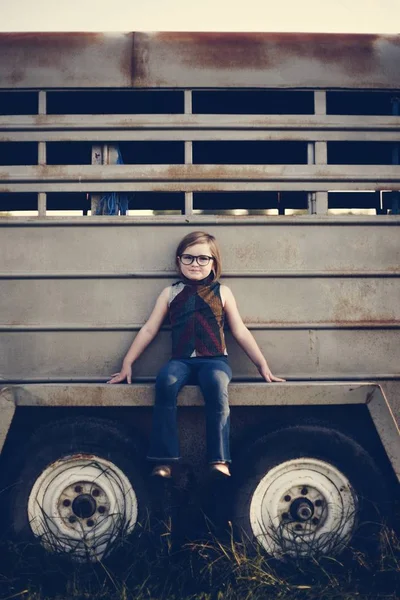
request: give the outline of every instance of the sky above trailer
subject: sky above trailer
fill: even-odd
[[[0,31],[195,31],[239,31],[296,32],[399,33],[400,13],[400,0],[209,0],[194,1],[186,0],[99,0],[68,0],[62,3],[51,0],[0,0]]]

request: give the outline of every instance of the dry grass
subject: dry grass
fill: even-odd
[[[288,557],[283,563],[269,558],[259,548],[247,543],[239,543],[229,534],[223,539],[210,535],[201,540],[176,544],[172,537],[169,523],[160,523],[150,537],[147,532],[133,543],[127,539],[121,548],[107,563],[87,564],[74,563],[43,551],[38,545],[17,545],[3,544],[1,549],[0,578],[0,600],[22,599],[27,600],[260,600],[394,600],[400,597],[395,590],[400,590],[400,539],[391,528],[383,528],[378,551],[374,559],[358,550],[349,549],[342,559],[325,556],[315,559],[296,557]]]

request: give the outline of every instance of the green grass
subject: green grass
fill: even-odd
[[[307,561],[289,558],[282,562],[268,558],[258,547],[236,542],[229,534],[223,540],[209,534],[208,539],[173,544],[169,528],[159,529],[156,540],[150,543],[146,533],[134,543],[127,540],[116,554],[105,563],[79,564],[42,551],[38,545],[15,545],[4,543],[0,549],[0,599],[47,600],[297,600],[394,600],[400,597],[400,540],[390,528],[383,529],[377,553],[372,557],[350,548],[342,558],[326,557]]]

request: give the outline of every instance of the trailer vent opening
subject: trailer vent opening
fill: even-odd
[[[334,141],[327,144],[328,154],[328,164],[333,164],[386,165],[393,164],[393,159],[399,145],[397,142],[353,142],[351,141],[339,142]]]
[[[278,215],[306,214],[308,210],[308,196],[306,192],[282,192],[275,191],[271,192],[204,192],[194,193],[193,199],[194,214],[206,214],[247,215]]]
[[[314,95],[312,91],[282,90],[239,90],[203,90],[193,91],[192,96],[192,112],[196,114],[314,114]]]
[[[107,91],[97,90],[83,91],[47,91],[47,114],[148,114],[178,114],[184,112],[184,92],[180,90],[113,90]]]
[[[328,192],[328,214],[367,214],[374,215],[399,214],[399,205],[400,193],[396,191],[369,191],[365,192]]]
[[[193,142],[193,162],[196,164],[307,164],[307,143],[294,141],[216,141],[204,142]]]
[[[158,216],[179,215],[184,214],[185,204],[185,196],[184,192],[137,192],[127,192],[128,200],[128,206],[129,216]],[[103,194],[99,192],[90,196],[99,199]]]
[[[11,216],[11,212],[17,214],[23,212],[27,216],[38,216],[38,193],[0,193],[0,217]]]
[[[184,164],[185,160],[185,153],[184,142],[170,141],[132,141],[128,142],[115,142],[115,146],[118,144],[124,164]]]
[[[89,142],[48,142],[46,145],[46,152],[47,156],[46,161],[48,165],[71,165],[90,164],[92,155],[92,144]]]
[[[327,114],[346,115],[393,115],[393,104],[400,96],[400,90],[387,91],[374,91],[360,90],[358,91],[327,91],[326,97],[327,109]]]
[[[38,114],[38,92],[0,91],[0,115],[23,115]]]
[[[36,165],[38,162],[38,144],[35,142],[0,142],[0,165]]]
[[[47,207],[46,214],[50,216],[53,214],[57,215],[59,211],[62,211],[66,216],[75,214],[86,215],[88,214],[91,208],[91,201],[90,194],[86,193],[69,193],[62,192],[58,193],[47,193]]]

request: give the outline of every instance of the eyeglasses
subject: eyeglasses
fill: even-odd
[[[195,260],[199,266],[206,266],[211,262],[209,261],[214,260],[214,258],[210,256],[204,255],[194,256],[190,254],[183,254],[179,257],[181,262],[181,263],[185,265],[191,265]]]

